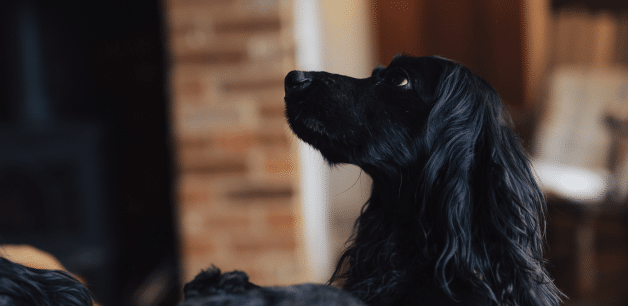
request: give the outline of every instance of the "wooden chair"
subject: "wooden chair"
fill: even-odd
[[[546,113],[540,123],[533,163],[541,187],[549,197],[556,197],[573,205],[581,211],[581,219],[575,229],[577,272],[577,289],[582,298],[588,298],[595,290],[597,279],[594,222],[600,214],[623,211],[628,185],[628,166],[624,146],[628,128],[628,71],[616,69],[561,67],[551,73]]]

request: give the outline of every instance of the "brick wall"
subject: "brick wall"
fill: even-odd
[[[283,77],[294,66],[293,45],[289,2],[282,0],[209,0],[205,1],[167,0],[165,4],[171,60],[170,78],[172,101],[173,128],[175,137],[178,173],[178,212],[183,281],[187,282],[202,269],[214,263],[224,271],[235,269],[246,271],[254,282],[264,285],[294,283],[299,279],[300,271],[297,256],[296,212],[294,208],[296,169],[292,147],[293,137],[283,117]]]

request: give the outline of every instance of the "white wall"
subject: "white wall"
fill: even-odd
[[[299,147],[300,166],[302,175],[301,186],[301,211],[304,216],[303,227],[303,238],[309,277],[309,281],[326,282],[334,269],[337,256],[362,205],[366,201],[370,186],[370,179],[355,166],[345,165],[332,170],[325,164],[320,154],[302,142]],[[374,49],[374,32],[371,2],[364,0],[294,0],[294,16],[296,47],[297,70],[322,70],[361,78],[369,76],[375,62]]]

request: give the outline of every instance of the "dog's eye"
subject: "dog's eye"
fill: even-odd
[[[404,86],[408,84],[408,80],[405,74],[404,74],[400,72],[390,73],[385,79],[385,83],[396,86]]]

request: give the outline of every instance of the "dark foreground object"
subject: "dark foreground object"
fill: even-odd
[[[75,278],[65,271],[55,270],[35,269],[21,265],[0,257],[0,306],[44,306],[53,305],[76,306],[93,306],[92,296],[86,287]]]

